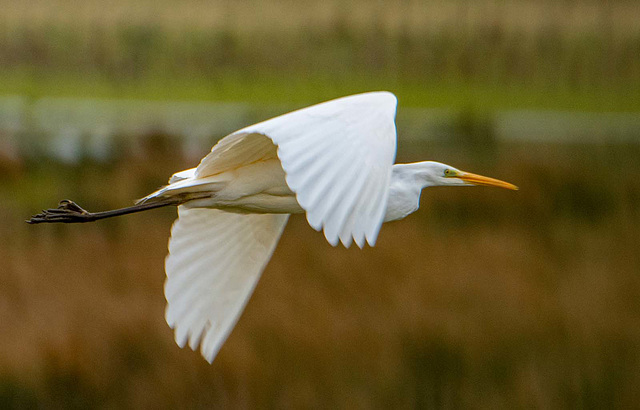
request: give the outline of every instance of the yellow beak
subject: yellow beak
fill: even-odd
[[[475,174],[466,172],[460,172],[456,177],[466,182],[476,185],[481,185],[492,186],[514,190],[518,190],[518,187],[510,183],[496,179]]]

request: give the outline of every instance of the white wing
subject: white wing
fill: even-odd
[[[257,136],[267,136],[277,147],[277,155],[286,174],[286,181],[291,190],[296,193],[297,201],[306,212],[308,222],[316,230],[323,229],[326,238],[334,247],[340,240],[347,248],[353,239],[359,247],[364,246],[365,238],[370,245],[374,246],[385,212],[392,167],[395,157],[396,141],[395,116],[397,101],[393,94],[386,92],[374,92],[341,98],[289,113],[240,130],[222,139],[202,161],[196,170],[195,178],[216,174],[224,169],[275,156],[275,149],[269,141]]]
[[[165,285],[165,295],[167,300],[166,319],[169,326],[175,329],[176,342],[182,348],[188,343],[194,351],[200,343],[202,356],[211,363],[237,321],[274,249],[288,219],[288,215],[278,214],[235,214],[213,209],[199,208],[188,209],[180,205],[178,209],[179,219],[173,224],[168,254],[165,264],[167,279]]]
[[[195,168],[191,168],[183,171],[177,172],[172,175],[169,180],[169,184],[176,183],[176,182],[188,179],[193,178],[196,170]]]
[[[255,162],[278,157],[286,174],[286,181],[306,213],[310,225],[318,230],[323,229],[327,240],[335,246],[339,240],[347,247],[354,240],[361,248],[365,241],[374,244],[384,217],[392,168],[395,156],[396,136],[394,120],[397,101],[394,95],[386,92],[377,92],[345,97],[293,112],[243,129],[223,138],[201,162],[197,168],[174,174],[169,184],[194,181]],[[167,279],[164,291],[168,302],[166,320],[175,331],[176,342],[182,347],[188,344],[194,350],[200,345],[203,356],[211,362],[238,319],[276,245],[288,218],[282,214],[235,214],[213,209],[180,207],[178,220],[174,223],[166,264]]]

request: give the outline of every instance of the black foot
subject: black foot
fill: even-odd
[[[61,200],[58,207],[46,210],[34,216],[25,222],[30,224],[47,223],[70,223],[89,222],[95,220],[94,215],[81,207],[71,200]]]

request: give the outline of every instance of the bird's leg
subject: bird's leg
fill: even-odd
[[[128,207],[113,210],[93,213],[87,211],[72,201],[68,200],[62,200],[57,208],[45,210],[25,222],[32,224],[45,223],[77,223],[90,222],[101,219],[133,213],[147,210],[170,205],[179,205],[182,201],[176,198],[165,198],[167,199],[138,204]]]

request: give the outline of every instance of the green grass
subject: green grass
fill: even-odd
[[[9,0],[0,18],[0,94],[42,96],[237,101],[257,103],[298,105],[363,91],[385,89],[394,91],[405,105],[493,111],[512,108],[590,111],[640,111],[640,34],[634,17],[640,8],[633,2],[594,3],[572,2],[556,5],[543,1],[415,2],[371,5],[363,0],[293,3],[289,1],[205,2],[187,0],[174,4],[166,1],[141,4],[115,0],[108,11],[93,0],[75,8],[65,1],[27,3]]]
[[[386,76],[364,75],[302,75],[296,72],[276,74],[262,73],[252,75],[230,71],[223,71],[211,78],[196,77],[180,77],[148,76],[136,79],[114,81],[101,75],[61,73],[41,73],[37,70],[15,69],[0,72],[0,95],[25,95],[33,98],[46,97],[119,98],[132,99],[208,101],[243,101],[258,104],[305,104],[355,93],[376,90],[388,90],[397,94],[403,106],[436,107],[485,111],[516,109],[532,109],[607,112],[640,112],[640,84],[613,84],[608,87],[595,87],[589,90],[572,89],[568,87],[552,87],[542,84],[521,84],[505,85],[466,81],[459,79],[442,80],[390,78]]]

